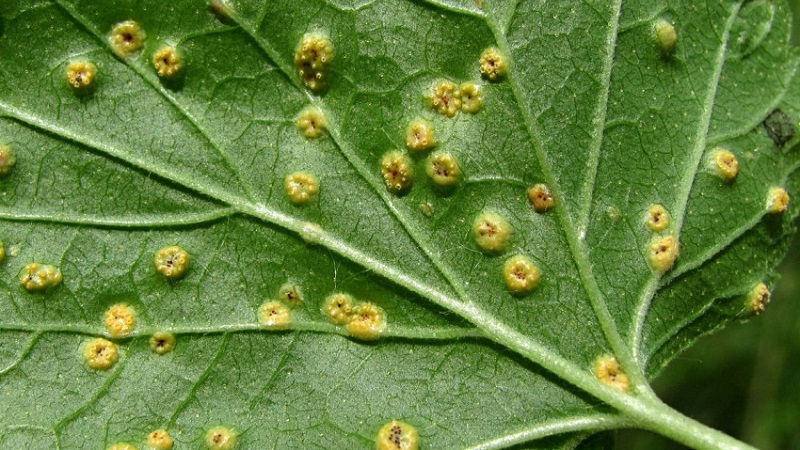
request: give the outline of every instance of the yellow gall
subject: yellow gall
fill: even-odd
[[[677,40],[676,30],[673,24],[663,19],[660,19],[655,22],[653,30],[656,42],[664,54],[670,54],[673,50]]]
[[[153,55],[152,62],[156,70],[159,77],[165,78],[169,78],[173,77],[179,73],[183,66],[182,59],[174,47],[166,46],[159,50]]]
[[[411,121],[406,130],[406,146],[409,150],[416,151],[421,151],[429,149],[436,145],[431,124],[423,119],[416,119]]]
[[[543,213],[550,209],[554,206],[555,202],[554,198],[547,185],[543,184],[537,184],[528,188],[527,193],[528,200],[530,204],[537,213]]]
[[[299,287],[291,283],[287,283],[282,285],[278,291],[277,298],[282,302],[284,302],[291,306],[297,306],[302,303],[303,299],[302,293]]]
[[[319,190],[319,183],[315,176],[306,172],[295,172],[286,176],[284,180],[284,186],[291,202],[296,205],[301,205],[309,202]]]
[[[766,209],[768,213],[775,214],[779,214],[785,212],[789,204],[790,198],[785,189],[778,187],[774,187],[769,190]]]
[[[165,332],[155,332],[149,339],[149,347],[151,351],[159,355],[163,355],[170,352],[174,349],[176,342],[176,338],[173,333]]]
[[[481,89],[479,85],[472,83],[464,83],[460,85],[459,96],[461,103],[461,110],[468,113],[477,113],[482,107],[482,103],[483,99]]]
[[[495,48],[488,48],[482,52],[479,61],[481,74],[491,81],[498,81],[506,74],[507,68],[506,58]]]
[[[531,291],[538,285],[540,278],[540,270],[528,257],[521,255],[516,255],[507,260],[503,268],[503,278],[508,289],[513,294],[523,294]]]
[[[172,438],[166,430],[162,429],[157,429],[148,434],[147,439],[147,445],[149,449],[156,450],[169,450],[173,448],[174,443]]]
[[[111,367],[118,359],[118,350],[115,344],[103,338],[96,338],[85,345],[83,353],[87,366],[92,369],[101,370],[105,370]]]
[[[157,271],[165,277],[172,280],[177,279],[183,276],[188,268],[190,260],[189,255],[184,249],[179,246],[167,246],[157,251],[154,257],[154,264]]]
[[[420,211],[423,215],[427,217],[431,217],[433,214],[433,205],[429,202],[422,202],[418,205],[420,210]]]
[[[324,233],[324,231],[321,226],[315,223],[307,222],[303,224],[299,233],[300,237],[308,244],[318,244],[320,241]]]
[[[758,315],[764,311],[771,298],[770,291],[764,283],[758,283],[748,294],[746,303],[746,307],[753,315]]]
[[[413,164],[410,158],[405,154],[399,151],[391,151],[384,154],[381,160],[381,172],[386,186],[389,191],[396,194],[402,194],[411,187],[413,179]]]
[[[310,105],[301,110],[295,120],[295,124],[298,130],[307,138],[316,138],[321,136],[327,127],[327,121],[323,112],[317,107]]]
[[[734,154],[724,149],[716,149],[712,155],[712,165],[715,172],[723,181],[728,182],[733,181],[738,174],[739,164]]]
[[[428,103],[437,112],[448,117],[454,117],[461,107],[461,103],[460,94],[456,85],[452,82],[448,80],[441,80],[434,83],[428,97]]]
[[[620,365],[615,357],[610,355],[606,355],[600,357],[595,360],[594,369],[594,376],[601,382],[621,392],[627,392],[630,386],[628,377],[622,370]]]
[[[6,256],[4,241],[0,241],[0,263],[4,261]]]
[[[426,174],[434,185],[440,187],[452,187],[458,184],[460,179],[460,168],[454,156],[448,152],[436,152],[431,154],[426,163]]]
[[[106,449],[108,450],[137,450],[139,449],[135,446],[131,444],[123,442],[119,442],[121,443],[117,443],[113,444]]]
[[[67,64],[66,75],[68,83],[76,90],[89,88],[93,84],[97,70],[95,65],[87,61],[77,61]]]
[[[335,293],[326,298],[322,308],[323,312],[333,324],[343,325],[349,322],[351,316],[355,308],[352,296],[342,293]]]
[[[417,450],[419,443],[418,433],[414,427],[403,422],[393,420],[382,427],[379,431],[376,438],[376,446],[377,450]]]
[[[44,291],[57,286],[62,282],[62,275],[60,271],[57,267],[50,265],[45,265],[37,263],[29,263],[23,269],[20,275],[19,280],[21,284],[27,291],[32,292]]]
[[[227,427],[218,426],[210,429],[206,432],[205,439],[205,443],[208,449],[213,450],[228,450],[233,449],[236,441],[236,435]]]
[[[476,243],[481,250],[488,253],[500,253],[505,249],[507,241],[511,232],[511,228],[507,221],[500,215],[492,212],[482,212],[476,219],[473,224],[473,233]]]
[[[661,204],[654,204],[649,207],[646,216],[646,224],[649,229],[654,232],[659,232],[668,228],[671,220],[669,213]]]
[[[679,254],[679,246],[677,241],[672,235],[653,239],[650,243],[647,250],[647,254],[649,262],[653,270],[657,272],[665,272],[672,267]]]
[[[377,306],[368,302],[360,304],[354,308],[346,325],[347,332],[353,337],[364,340],[373,340],[379,337],[386,328],[387,323],[385,314],[383,310]]]
[[[113,52],[122,58],[127,57],[134,53],[139,51],[143,47],[146,36],[145,32],[141,28],[135,21],[128,20],[119,23],[113,26],[110,34],[108,38],[109,43]]]
[[[286,329],[291,321],[291,312],[284,304],[279,301],[269,301],[261,306],[259,309],[258,316],[259,323],[268,329],[279,330]]]
[[[16,159],[11,148],[6,145],[0,145],[0,176],[4,176],[10,173],[16,163]]]
[[[333,46],[330,40],[320,34],[312,33],[306,33],[300,41],[296,50],[294,60],[295,66],[299,76],[304,85],[309,89],[313,91],[318,91],[325,87],[328,77],[329,67],[333,60],[334,55]]]
[[[130,332],[133,328],[135,324],[135,313],[130,307],[124,304],[118,304],[112,306],[105,312],[103,317],[105,326],[109,333],[113,337],[120,337]]]

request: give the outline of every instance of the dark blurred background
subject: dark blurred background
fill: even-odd
[[[703,338],[690,349],[674,360],[654,381],[654,389],[664,401],[685,414],[759,448],[765,450],[800,450],[800,239],[796,239],[781,267],[782,278],[773,293],[772,301],[763,314],[746,323],[730,325],[719,333]],[[650,433],[638,431],[623,431],[617,435],[617,448],[623,450],[637,450],[684,449],[680,445]],[[793,37],[795,45],[800,45],[800,0],[788,0],[793,8],[794,24]]]

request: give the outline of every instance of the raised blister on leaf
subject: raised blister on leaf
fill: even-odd
[[[162,429],[158,429],[148,434],[147,439],[147,445],[149,449],[156,450],[167,450],[172,449],[174,443],[172,438],[166,430]]]
[[[99,370],[106,370],[116,363],[118,359],[118,350],[116,345],[110,341],[102,338],[95,338],[84,345],[83,354],[86,363],[89,368]]]
[[[409,150],[416,151],[422,151],[433,147],[435,144],[432,127],[430,123],[423,119],[416,119],[411,121],[406,130],[406,146]]]
[[[484,50],[479,58],[480,71],[482,75],[492,81],[497,81],[503,77],[507,70],[507,63],[505,57],[495,48],[491,47]]]
[[[258,313],[258,317],[259,323],[268,329],[280,330],[288,327],[291,322],[291,310],[280,301],[270,301],[260,306]]]
[[[113,26],[108,38],[112,51],[121,57],[126,57],[138,51],[143,47],[146,35],[137,22],[130,20],[118,23]]]
[[[221,22],[225,24],[233,24],[233,11],[226,0],[208,0],[208,5],[209,9],[217,18]]]
[[[769,289],[767,287],[764,283],[758,283],[747,295],[746,305],[747,310],[754,315],[758,315],[764,311],[771,298]]]
[[[62,283],[62,275],[60,269],[54,266],[35,263],[29,263],[23,269],[20,275],[19,280],[22,286],[27,290],[31,292],[44,291],[57,286]]]
[[[149,347],[151,351],[159,355],[163,355],[170,352],[174,349],[176,342],[176,338],[173,333],[165,332],[155,332],[149,339]]]
[[[324,232],[323,228],[318,224],[310,222],[307,222],[303,224],[299,233],[301,239],[308,244],[318,244],[323,236]]]
[[[317,33],[306,33],[299,43],[295,53],[294,62],[300,78],[305,86],[312,91],[318,91],[326,86],[329,75],[330,65],[333,61],[334,53],[333,45],[329,39],[322,35]]]
[[[454,117],[461,107],[460,93],[456,85],[452,82],[448,80],[439,80],[433,84],[427,97],[429,105],[437,112],[448,117]]]
[[[350,336],[364,340],[373,340],[379,337],[385,329],[387,324],[386,315],[384,311],[379,307],[369,302],[365,302],[356,306],[353,310],[346,325],[346,329]]]
[[[476,113],[480,111],[483,103],[483,98],[480,86],[473,83],[462,83],[459,89],[459,96],[461,103],[461,110],[468,113]]]
[[[8,175],[16,164],[16,159],[11,148],[6,145],[0,145],[0,176]]]
[[[511,232],[511,228],[505,218],[494,212],[483,212],[476,217],[473,226],[473,233],[475,241],[479,248],[485,252],[493,254],[500,253],[505,250],[506,244]]]
[[[165,277],[169,279],[179,279],[185,274],[188,268],[190,260],[188,252],[179,246],[173,246],[163,247],[155,253],[154,260],[154,264],[157,271]]]
[[[93,63],[86,61],[75,61],[68,64],[66,70],[66,76],[68,84],[77,91],[80,90],[87,90],[92,86],[96,77],[97,69]]]
[[[316,138],[321,136],[327,127],[327,121],[323,112],[317,106],[310,105],[301,110],[295,120],[295,124],[298,130],[307,138]]]
[[[433,184],[438,187],[451,188],[458,184],[460,180],[460,169],[456,158],[448,152],[438,151],[430,155],[426,163],[426,173]]]
[[[226,427],[218,426],[210,429],[206,432],[205,439],[205,443],[208,449],[213,450],[228,450],[233,449],[236,441],[236,437],[232,430]]]
[[[286,176],[284,180],[284,186],[291,202],[296,205],[301,205],[309,202],[319,190],[319,182],[315,176],[306,172],[301,171],[292,173]]]
[[[110,307],[103,315],[104,324],[109,333],[113,337],[120,337],[130,332],[133,328],[135,324],[135,313],[130,307],[124,304],[117,304]]]
[[[503,267],[503,279],[509,291],[513,294],[523,294],[531,291],[538,285],[540,278],[540,270],[529,258],[523,255],[515,255],[507,260]]]
[[[379,431],[376,438],[376,446],[377,450],[417,450],[419,443],[418,433],[414,427],[403,422],[393,420],[382,427]]]
[[[349,321],[355,307],[355,302],[351,295],[341,293],[334,293],[326,298],[322,308],[323,312],[333,324],[344,325]]]
[[[182,70],[183,66],[182,58],[174,47],[170,46],[164,46],[153,55],[152,62],[159,77],[166,78],[170,78],[175,76]]]
[[[654,25],[654,33],[656,42],[665,55],[671,54],[677,41],[677,34],[674,25],[668,21],[663,19],[658,19]]]
[[[615,357],[610,355],[605,355],[595,359],[594,370],[595,376],[598,380],[607,385],[622,392],[627,392],[630,386],[628,376],[623,372],[619,363]]]
[[[647,253],[649,262],[652,268],[657,272],[665,272],[673,266],[678,256],[679,250],[679,246],[677,241],[672,235],[653,239],[648,246]]]
[[[108,450],[137,450],[139,449],[135,446],[129,443],[123,442],[119,442],[121,443],[116,443],[111,445],[106,449]]]
[[[284,302],[290,306],[297,306],[302,303],[303,299],[302,293],[299,287],[292,283],[284,283],[279,289],[277,295],[277,299]]]
[[[790,198],[786,190],[780,187],[774,187],[769,190],[766,209],[769,214],[779,214],[785,212],[789,204]]]
[[[738,174],[739,164],[734,154],[727,150],[723,149],[717,149],[713,151],[711,158],[711,164],[714,171],[724,182],[732,182]]]
[[[413,181],[413,163],[407,155],[399,151],[390,151],[383,155],[381,162],[381,172],[386,186],[389,191],[396,194],[401,194],[410,189]]]
[[[527,193],[528,201],[537,213],[543,213],[552,208],[555,204],[555,200],[548,186],[544,184],[537,184],[528,188]]]
[[[646,224],[649,229],[654,232],[659,232],[668,228],[671,220],[669,213],[661,204],[653,204],[648,209],[646,216]]]

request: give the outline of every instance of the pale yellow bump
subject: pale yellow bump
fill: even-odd
[[[764,283],[758,283],[748,294],[746,304],[747,309],[754,315],[758,315],[765,310],[766,306],[770,301],[771,298],[770,291]]]
[[[651,266],[656,272],[665,272],[673,266],[679,254],[679,246],[677,241],[672,235],[653,239],[650,243],[647,250],[648,259]]]
[[[16,159],[11,148],[6,145],[0,145],[0,176],[4,176],[10,173],[16,163]]]
[[[543,213],[550,209],[554,206],[555,202],[553,195],[547,185],[543,184],[537,184],[528,188],[527,193],[528,201],[537,213]]]
[[[130,332],[133,328],[135,324],[135,313],[130,307],[124,304],[118,304],[110,307],[104,314],[104,320],[105,326],[109,333],[113,337],[120,337]]]
[[[168,78],[175,76],[182,70],[183,65],[182,60],[176,49],[170,46],[165,46],[159,50],[153,55],[152,62],[156,70],[159,77]]]
[[[4,241],[0,241],[0,263],[4,261],[6,256]]]
[[[373,340],[379,337],[385,331],[387,323],[385,312],[380,307],[368,302],[364,302],[355,307],[347,322],[346,329],[350,336],[364,340]]]
[[[672,52],[677,41],[677,34],[674,25],[663,19],[658,19],[654,25],[654,33],[656,42],[659,46],[664,54],[668,54]]]
[[[295,120],[295,124],[298,130],[307,138],[316,138],[321,136],[327,127],[327,121],[325,115],[317,106],[310,105],[301,110]]]
[[[89,61],[75,61],[67,64],[66,75],[68,83],[75,89],[86,89],[92,85],[96,77],[97,67]]]
[[[156,450],[168,450],[173,448],[174,443],[172,438],[166,430],[162,429],[157,429],[148,434],[147,439],[147,445],[149,449]]]
[[[789,204],[790,198],[785,189],[778,187],[774,187],[769,190],[766,209],[768,213],[775,214],[779,214],[785,212]]]
[[[154,257],[154,264],[157,271],[165,277],[169,279],[177,279],[183,276],[189,267],[190,258],[188,253],[184,249],[179,246],[166,246],[157,251]]]
[[[350,318],[353,313],[355,305],[352,296],[342,293],[335,293],[326,298],[321,311],[326,315],[331,322],[337,325],[343,325],[349,322]]]
[[[376,438],[376,446],[377,450],[418,450],[419,442],[418,433],[414,427],[404,422],[393,420],[382,427],[379,431]]]
[[[300,205],[308,203],[319,190],[319,183],[315,176],[306,172],[295,172],[286,176],[284,182],[284,186],[291,202],[296,205]]]
[[[205,439],[205,443],[208,449],[213,450],[229,450],[234,448],[236,440],[235,434],[227,427],[218,426],[210,429],[206,432]]]
[[[139,449],[135,446],[131,444],[123,442],[119,442],[121,443],[117,443],[113,444],[106,449],[108,450],[137,450]]]
[[[118,350],[115,344],[103,338],[96,338],[86,344],[84,348],[83,355],[89,368],[99,370],[105,370],[111,367],[118,359]]]
[[[712,155],[712,164],[716,174],[724,181],[729,182],[734,180],[738,174],[739,164],[734,154],[724,149],[716,149]]]
[[[300,78],[305,86],[313,91],[321,90],[326,85],[328,76],[329,66],[333,62],[334,54],[333,45],[329,39],[317,33],[306,33],[299,43],[295,53],[294,61],[296,69]]]
[[[386,186],[389,191],[396,194],[400,194],[406,191],[411,187],[413,179],[413,164],[410,158],[405,154],[399,151],[392,151],[385,153],[381,160],[381,172]]]
[[[138,51],[143,47],[146,35],[137,22],[128,19],[113,26],[110,34],[108,38],[109,42],[114,53],[121,57],[126,57]]]
[[[321,241],[324,231],[321,226],[315,223],[307,222],[303,224],[299,233],[300,237],[304,241],[309,244],[317,244]]]
[[[59,285],[62,281],[62,275],[60,271],[57,267],[50,265],[45,265],[37,263],[28,263],[23,269],[20,275],[19,280],[22,286],[28,291],[32,292],[43,291]]]
[[[669,227],[671,218],[669,213],[661,204],[654,204],[649,207],[646,217],[646,224],[649,229],[654,232],[661,232]]]
[[[159,355],[163,355],[170,352],[174,349],[176,342],[176,338],[173,333],[165,332],[155,332],[149,339],[149,346],[151,351]]]
[[[258,314],[258,319],[260,324],[269,329],[280,330],[287,328],[291,321],[291,313],[289,308],[279,301],[270,301],[260,306]]]
[[[406,138],[405,142],[408,149],[414,151],[422,151],[432,148],[435,144],[432,127],[430,123],[423,119],[418,118],[411,121],[408,126],[406,132]]]
[[[508,289],[513,294],[523,294],[532,291],[539,283],[541,273],[539,269],[528,257],[521,255],[516,255],[507,260],[503,268],[503,278]]]
[[[461,107],[461,103],[460,94],[456,85],[452,82],[448,80],[441,80],[434,83],[428,97],[428,102],[433,109],[439,113],[448,117],[454,117]]]
[[[491,253],[500,253],[505,249],[507,241],[511,232],[511,228],[507,221],[501,215],[491,212],[484,212],[477,216],[473,224],[473,233],[476,243],[484,252]]]
[[[478,113],[482,107],[483,98],[480,86],[473,83],[462,83],[459,90],[459,96],[461,103],[461,110],[468,113]]]
[[[606,355],[596,358],[594,366],[594,374],[597,379],[603,383],[621,392],[628,392],[630,385],[628,377],[623,371],[616,358],[610,355]]]
[[[290,283],[286,283],[279,288],[277,297],[280,301],[285,302],[290,306],[297,306],[302,303],[303,299],[302,293],[299,287],[294,284]]]
[[[419,205],[420,212],[425,216],[430,218],[433,214],[433,205],[429,202],[421,202]]]
[[[460,180],[460,169],[457,161],[453,155],[448,152],[439,151],[431,154],[426,163],[426,173],[434,185],[441,187],[452,187],[458,184]]]
[[[481,74],[491,81],[497,81],[505,75],[507,70],[507,63],[505,57],[495,48],[487,48],[482,53],[479,60]]]

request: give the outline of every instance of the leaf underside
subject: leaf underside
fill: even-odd
[[[0,3],[0,143],[11,147],[18,163],[0,182],[0,234],[7,256],[0,270],[0,448],[104,448],[122,440],[143,447],[147,433],[165,427],[180,448],[201,446],[207,429],[221,424],[235,430],[240,448],[373,448],[377,429],[394,418],[416,426],[422,448],[574,447],[589,434],[632,423],[573,382],[591,378],[595,358],[616,353],[650,377],[700,335],[746,315],[744,297],[758,282],[774,285],[774,270],[794,232],[795,203],[784,214],[766,214],[767,191],[777,185],[800,199],[796,139],[778,142],[763,123],[778,108],[795,129],[800,113],[798,53],[789,46],[789,14],[785,2],[607,1],[560,2],[441,0],[230,1],[231,15],[220,20],[201,0],[120,2],[11,0]],[[425,156],[414,156],[415,176],[411,190],[399,197],[385,188],[379,162],[386,151],[404,148],[406,126],[417,116],[431,122],[439,147],[455,156],[464,175],[453,192],[434,189],[425,174]],[[327,320],[320,306],[335,291],[382,307],[389,325],[374,343],[354,339]],[[121,359],[107,371],[88,369],[80,349],[95,336],[107,336],[102,313],[121,302],[137,312],[134,331],[117,340]],[[304,88],[293,65],[296,45],[308,31],[326,35],[335,46],[328,87],[318,94]],[[439,115],[424,102],[432,84],[441,79],[480,84],[484,107],[476,114]],[[267,331],[258,324],[257,311],[287,281],[299,286],[304,296],[287,331]],[[475,245],[471,223],[486,209],[503,215],[513,229],[503,254],[485,254]],[[539,285],[528,295],[510,295],[502,279],[502,264],[515,253],[528,256],[542,270]],[[144,49],[128,58],[113,55],[106,40],[113,24],[134,19],[146,33]],[[181,245],[192,257],[188,274],[169,282],[153,269],[153,253],[166,245]],[[59,266],[64,283],[46,292],[31,293],[20,287],[19,274],[30,261]],[[661,275],[650,268],[646,250],[653,237],[677,236],[681,252],[674,266]],[[284,188],[284,176],[297,170],[315,174],[321,189],[308,206],[292,205]],[[151,63],[152,55],[165,44],[177,47],[185,62],[184,76],[174,83],[161,82]],[[88,60],[98,68],[92,91],[79,96],[65,81],[67,63]],[[507,75],[494,83],[480,76],[478,58],[487,47],[497,47],[510,61]],[[327,116],[328,130],[318,139],[305,138],[293,120],[310,103]],[[740,170],[734,182],[723,182],[708,161],[719,147],[736,154]],[[549,185],[558,206],[540,215],[529,206],[525,189],[539,182]],[[658,18],[673,23],[679,40],[670,54],[657,47],[652,26]],[[650,205],[662,204],[672,215],[671,227],[657,234],[644,225]],[[150,351],[148,337],[158,330],[176,334],[176,349],[162,357]],[[315,245],[300,237],[308,222],[323,229]],[[517,332],[519,348],[502,336],[502,329]]]

